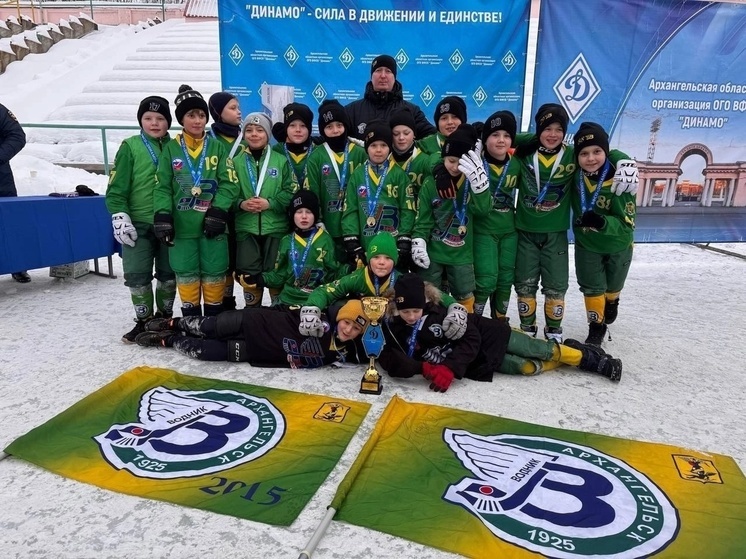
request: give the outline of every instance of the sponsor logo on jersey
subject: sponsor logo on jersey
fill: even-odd
[[[130,423],[115,424],[95,438],[105,459],[117,470],[126,470],[139,477],[158,479],[192,477],[223,471],[254,460],[270,452],[284,436],[286,426],[284,416],[269,400],[233,390],[178,390],[159,386],[143,394],[140,400],[136,420]]]
[[[179,159],[174,159],[172,162],[172,167],[174,171],[181,171],[184,165],[183,160]]]
[[[671,543],[680,529],[678,514],[667,495],[643,474],[617,458],[589,447],[553,438],[511,434],[485,435],[447,428],[444,432],[444,440],[460,462],[474,476],[464,478],[447,488],[443,499],[466,510],[475,516],[498,538],[546,557],[564,559],[583,558],[638,558],[654,555]]]

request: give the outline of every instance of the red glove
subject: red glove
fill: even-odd
[[[431,381],[430,389],[439,392],[446,392],[454,379],[454,373],[447,366],[440,364],[435,365],[427,362],[422,363],[422,373],[424,378]]]

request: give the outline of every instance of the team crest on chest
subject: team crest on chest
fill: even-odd
[[[118,470],[126,470],[138,477],[157,479],[193,477],[223,471],[259,458],[277,446],[285,434],[286,424],[283,414],[268,400],[232,390],[188,391],[157,387],[142,395],[137,412],[137,422],[112,425],[108,430],[94,437],[106,461]]]

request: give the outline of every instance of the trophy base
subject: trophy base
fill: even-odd
[[[361,380],[360,393],[380,395],[382,391],[382,380],[379,374],[374,377],[366,373]]]

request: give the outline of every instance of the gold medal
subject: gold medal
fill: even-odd
[[[466,226],[465,226],[462,225],[458,227],[458,231],[459,235],[463,236],[465,235],[467,230]]]
[[[368,227],[372,227],[375,226],[376,222],[375,218],[373,216],[369,216],[367,219],[366,223]]]
[[[196,197],[201,195],[202,191],[202,189],[198,186],[193,186],[191,190],[191,194]]]

